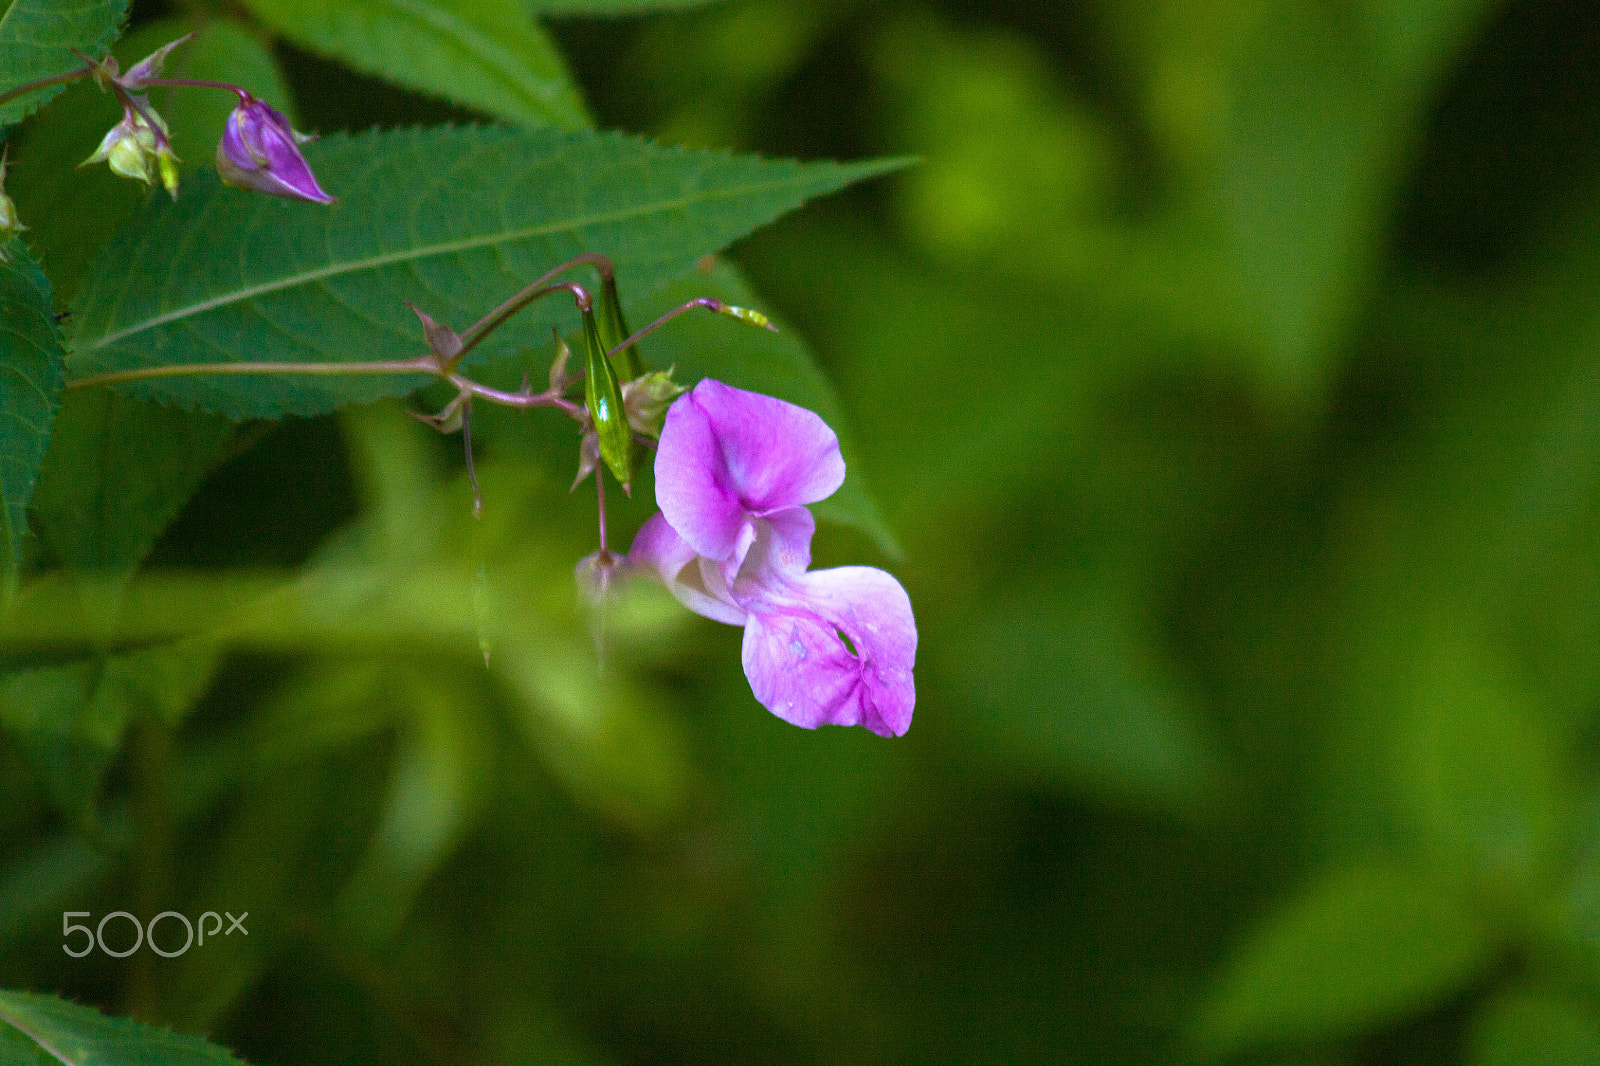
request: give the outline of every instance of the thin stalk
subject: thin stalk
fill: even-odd
[[[536,394],[525,392],[509,392],[484,385],[451,372],[445,379],[459,389],[499,405],[519,408],[556,407],[575,417],[581,417],[582,406],[566,399],[562,396],[550,391]]]
[[[461,334],[462,347],[445,370],[453,370],[470,351],[488,335],[516,313],[539,299],[559,291],[570,291],[580,311],[587,311],[594,305],[587,289],[573,282],[558,282],[546,284],[552,278],[569,268],[572,264],[563,264],[544,275],[501,304]]]
[[[603,559],[608,551],[606,521],[604,478],[604,471],[598,464],[595,473],[595,482],[597,491],[598,511],[598,526],[599,546]]]
[[[103,88],[107,86],[126,111],[136,114],[149,128],[158,146],[172,151],[171,143],[158,119],[141,104],[136,97],[120,84],[115,77],[108,76],[102,84]],[[85,73],[92,73],[103,68],[104,64],[96,62],[74,47],[72,53],[87,64]]]
[[[470,396],[463,405],[461,427],[465,456],[466,469],[473,496],[473,518],[482,519],[483,499],[475,469],[470,427],[471,417]]]
[[[726,313],[728,305],[718,299],[710,297],[699,297],[691,300],[668,311],[652,322],[638,330],[607,352],[608,358],[625,349],[647,335],[679,316],[698,307],[703,307],[717,313]]]
[[[92,74],[95,67],[91,65],[80,69],[26,83],[0,95],[0,106],[27,93],[58,84],[63,84],[82,79]]]
[[[243,101],[247,101],[250,97],[249,93],[241,87],[233,84],[206,80],[177,78],[161,78],[144,80],[143,85],[147,87],[196,87],[217,89],[235,94]]]
[[[200,363],[138,368],[102,373],[72,380],[63,387],[67,390],[156,378],[208,374],[301,374],[316,375],[417,373],[443,377],[432,355],[405,360],[354,362],[301,363],[295,362],[250,362]]]

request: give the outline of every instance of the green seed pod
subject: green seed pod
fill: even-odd
[[[598,314],[600,338],[608,352],[628,338],[631,334],[621,308],[618,291],[614,277],[604,277],[598,304]],[[643,373],[643,364],[636,345],[631,345],[616,353],[616,366],[621,381],[632,381]]]
[[[589,310],[583,315],[586,346],[585,396],[587,408],[598,438],[601,457],[626,492],[630,490],[633,465],[633,441],[617,377],[603,345],[595,315]]]

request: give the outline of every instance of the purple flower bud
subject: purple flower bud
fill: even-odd
[[[336,200],[321,189],[297,146],[313,138],[294,132],[284,116],[263,102],[241,91],[239,104],[229,115],[224,134],[217,151],[217,167],[223,181],[228,185],[284,198],[331,204]]]

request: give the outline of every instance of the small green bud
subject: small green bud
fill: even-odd
[[[159,176],[162,184],[175,198],[178,178],[177,159],[170,146],[164,121],[141,100],[141,104],[160,126],[159,131],[151,126],[140,113],[132,110],[125,110],[123,119],[106,134],[96,151],[79,166],[84,166],[103,161],[118,175],[153,185]]]
[[[716,309],[720,313],[773,332],[779,332],[767,316],[756,310],[725,304]]]
[[[572,354],[570,348],[557,331],[552,330],[556,344],[556,356],[551,365],[549,376],[549,382],[550,390],[554,393],[561,393],[566,385],[567,377],[567,366]]]
[[[585,381],[586,404],[598,441],[600,456],[626,492],[631,494],[633,454],[632,435],[616,374],[603,346],[593,311],[585,311],[583,318],[587,351]]]
[[[622,396],[629,424],[633,432],[655,439],[659,438],[666,414],[673,401],[686,390],[671,380],[673,368],[663,371],[652,371],[622,385]]]
[[[0,262],[9,262],[9,254],[4,250],[3,243],[13,235],[26,230],[26,226],[21,223],[14,203],[4,191],[4,185],[8,154],[8,150],[0,150]]]
[[[156,150],[156,158],[162,184],[175,202],[177,198],[179,185],[178,160],[169,146],[163,145]]]

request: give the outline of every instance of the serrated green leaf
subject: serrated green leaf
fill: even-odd
[[[143,560],[161,533],[208,474],[227,455],[239,427],[221,416],[178,410],[97,388],[67,392],[58,413],[51,448],[45,456],[32,506],[38,533],[61,566],[70,570],[110,573],[131,571]]]
[[[239,1061],[225,1050],[198,1037],[162,1029],[129,1019],[117,1018],[52,997],[12,991],[0,992],[0,1062],[8,1066],[107,1066],[136,1063],[152,1066],[239,1066]]]
[[[84,65],[71,51],[77,49],[94,58],[100,58],[119,33],[127,14],[128,0],[74,0],[70,4],[51,0],[14,0],[0,19],[0,70],[6,74],[0,93],[33,81],[62,74]],[[23,95],[0,106],[0,126],[12,124],[36,110],[61,90],[57,85]]]
[[[73,570],[125,571],[137,566],[178,510],[229,449],[237,428],[225,418],[167,408],[100,389],[65,393],[31,504],[35,526],[60,565]],[[75,281],[90,257],[135,210],[147,191],[102,167],[70,172],[118,112],[114,102],[91,85],[77,86],[35,121],[21,153],[30,182],[22,199],[50,266]],[[288,92],[270,52],[235,21],[210,20],[166,62],[166,73],[173,77],[232,81],[281,110],[292,115]],[[152,90],[151,101],[166,119],[187,171],[198,165],[209,167],[233,97],[204,89],[168,90]],[[193,28],[181,20],[166,20],[140,27],[114,49],[125,67]]]
[[[1338,869],[1297,893],[1239,946],[1200,1015],[1196,1043],[1206,1051],[1224,1054],[1277,1042],[1345,1037],[1425,1010],[1466,985],[1492,957],[1496,940],[1484,921],[1422,867],[1360,865]]]
[[[0,262],[0,593],[14,588],[19,561],[21,541],[27,530],[26,509],[45,453],[64,373],[61,337],[52,316],[49,284],[34,258],[15,239],[7,244],[8,261]]]
[[[521,124],[575,129],[590,125],[581,100],[553,44],[516,0],[344,0],[338,4],[316,0],[247,0],[247,6],[269,25],[308,50],[341,60],[355,68]]]
[[[612,256],[621,286],[637,296],[649,293],[689,270],[696,260],[809,199],[895,167],[900,163],[810,164],[665,148],[622,135],[491,128],[441,128],[338,136],[307,147],[306,155],[328,189],[343,199],[332,209],[243,194],[201,174],[176,204],[148,199],[140,215],[101,257],[74,307],[72,370],[77,376],[157,366],[243,361],[334,362],[423,355],[426,350],[407,298],[441,321],[463,327],[551,266],[587,250]],[[148,378],[123,387],[139,395],[243,418],[321,413],[346,404],[403,394],[427,383],[425,375],[256,375],[207,373]],[[478,363],[543,346],[552,326],[571,321],[571,309],[547,300],[514,319],[472,353]]]
[[[677,368],[673,379],[689,388],[704,376],[738,387],[771,395],[815,411],[839,435],[847,466],[847,479],[837,494],[813,508],[820,518],[854,527],[867,535],[892,559],[901,553],[892,531],[887,526],[861,472],[853,436],[835,390],[797,334],[784,327],[775,333],[699,312],[684,316],[640,342],[641,355],[650,369]],[[638,303],[632,313],[640,322],[648,322],[673,307],[696,297],[712,296],[737,306],[764,308],[766,303],[752,290],[739,269],[720,260],[708,271],[700,270]]]

